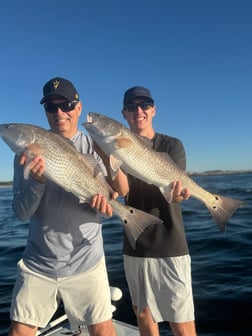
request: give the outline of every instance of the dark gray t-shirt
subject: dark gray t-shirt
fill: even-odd
[[[140,236],[137,241],[135,250],[133,250],[125,234],[124,235],[123,253],[130,256],[159,258],[160,257],[174,257],[188,254],[188,247],[185,235],[181,208],[179,203],[167,203],[167,202],[157,187],[148,184],[128,174],[130,190],[125,199],[125,203],[131,206],[155,215],[163,220],[163,224],[154,224],[147,228]],[[180,140],[169,136],[156,133],[152,141],[152,147],[158,152],[164,152],[168,154],[179,167],[185,170],[186,166],[186,159],[183,145]]]

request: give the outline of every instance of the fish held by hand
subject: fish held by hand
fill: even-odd
[[[183,170],[178,167],[167,153],[160,153],[152,149],[148,139],[142,137],[134,133],[122,124],[113,119],[101,114],[90,112],[87,117],[87,121],[82,124],[90,134],[94,140],[109,157],[111,173],[111,177],[116,176],[119,167],[125,172],[149,184],[157,186],[169,204],[172,200],[172,190],[171,186],[173,181],[181,181],[183,188],[189,188],[191,196],[204,203],[221,231],[224,231],[226,224],[236,209],[244,205],[244,203],[238,200],[211,193],[194,182]]]

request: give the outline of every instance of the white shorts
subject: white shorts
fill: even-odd
[[[151,258],[133,257],[124,255],[124,266],[132,302],[133,306],[137,306],[139,314],[144,308],[149,307],[155,322],[159,322],[166,321],[180,323],[194,320],[194,307],[191,280],[191,260],[189,255],[167,258]]]
[[[110,291],[104,255],[96,266],[91,270],[69,277],[53,279],[34,272],[27,268],[22,259],[18,263],[18,276],[13,291],[10,315],[11,320],[40,327],[45,327],[48,323],[57,309],[61,299],[63,301],[64,307],[72,328],[74,331],[80,325],[84,324],[89,325],[95,324],[106,321],[112,318],[111,299]]]

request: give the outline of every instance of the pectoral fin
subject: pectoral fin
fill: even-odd
[[[39,144],[34,143],[30,144],[25,148],[25,149],[24,153],[26,157],[26,161],[24,167],[24,175],[23,173],[24,179],[28,179],[30,172],[31,168],[31,164],[35,156],[44,154],[43,153],[43,149]]]
[[[161,192],[169,204],[170,203],[171,203],[173,199],[173,193],[174,189],[172,188],[172,184],[169,184],[169,185],[165,187],[161,187],[159,188]]]
[[[30,168],[32,160],[30,160],[26,162],[24,166],[23,176],[26,181],[29,177],[31,168],[30,170]]]
[[[110,168],[110,172],[112,180],[114,180],[122,164],[122,161],[117,159],[112,155],[110,155],[109,158]]]

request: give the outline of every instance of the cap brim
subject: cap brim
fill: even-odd
[[[49,97],[53,95],[55,95],[60,96],[69,100],[70,101],[72,100],[68,98],[70,97],[66,97],[66,95],[61,94],[58,92],[56,93],[54,92],[49,94],[45,97],[44,97],[40,100],[40,104],[44,104]]]
[[[131,102],[132,100],[140,98],[144,99],[153,103],[154,105],[154,100],[152,98],[144,96],[133,96],[135,97],[131,97],[122,103],[124,104],[122,105],[125,105]]]

